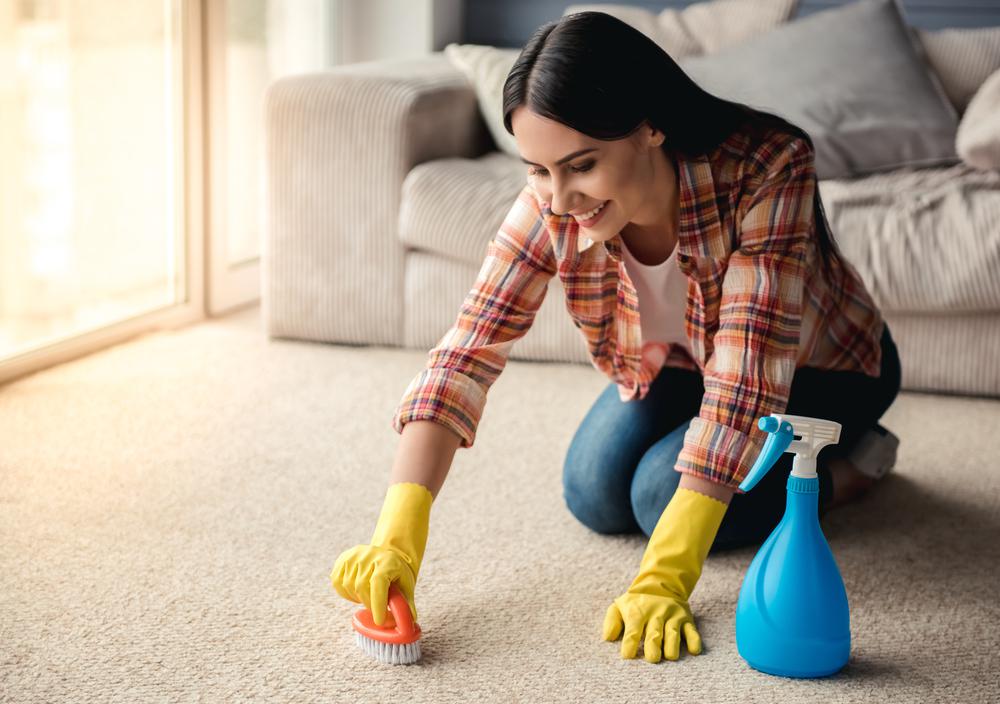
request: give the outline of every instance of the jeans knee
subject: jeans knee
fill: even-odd
[[[630,488],[630,500],[634,516],[642,531],[647,535],[651,535],[668,503],[673,496],[679,484],[681,476],[675,469],[676,461],[683,446],[684,436],[690,423],[683,424],[660,440],[649,449],[640,461]]]
[[[633,514],[640,528],[647,536],[651,535],[668,503],[673,496],[679,483],[680,475],[672,466],[665,466],[652,460],[643,459],[631,486],[630,497]]]
[[[572,515],[581,523],[597,533],[605,534],[632,533],[638,529],[630,507],[627,490],[623,491],[616,486],[611,476],[597,468],[584,463],[574,463],[568,460],[563,473],[563,494],[566,505]]]

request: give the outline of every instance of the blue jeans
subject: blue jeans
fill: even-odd
[[[643,400],[620,401],[615,384],[609,384],[586,415],[571,442],[564,465],[563,482],[566,505],[576,518],[596,532],[609,534],[642,532],[649,537],[682,478],[674,468],[691,421],[698,415],[704,390],[700,372],[665,367],[660,371]],[[820,517],[833,495],[832,478],[824,463],[831,457],[845,455],[868,429],[873,427],[898,394],[901,371],[896,347],[886,326],[882,339],[882,371],[878,379],[857,372],[829,371],[803,367],[795,372],[785,413],[831,419],[842,424],[841,441],[820,451],[816,465],[820,484]],[[786,484],[794,456],[786,452],[750,493],[734,494],[710,552],[759,544],[769,535],[785,513]]]

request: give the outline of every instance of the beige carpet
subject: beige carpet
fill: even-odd
[[[634,577],[646,540],[591,534],[568,514],[561,493],[561,462],[575,428],[606,381],[590,366],[512,363],[493,388],[475,448],[461,451],[431,513],[431,532],[417,593],[425,655],[419,666],[380,666],[357,651],[349,621],[355,607],[329,587],[328,571],[341,551],[371,538],[398,438],[388,423],[404,387],[425,361],[422,352],[266,340],[257,308],[186,330],[154,334],[0,387],[0,700],[18,702],[276,701],[386,702],[545,701],[834,702],[1000,701],[1000,605],[1000,401],[903,394],[884,420],[903,440],[898,469],[863,500],[828,514],[823,525],[843,574],[852,606],[852,659],[845,670],[828,680],[790,680],[757,673],[741,660],[735,648],[734,611],[740,583],[755,548],[709,558],[692,602],[705,644],[703,655],[657,664],[619,658],[618,645],[599,640],[604,610]]]

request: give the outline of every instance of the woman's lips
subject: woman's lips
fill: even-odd
[[[594,226],[603,216],[607,208],[610,201],[605,201],[599,212],[589,220],[581,220],[576,217],[577,221],[581,226],[590,228]]]

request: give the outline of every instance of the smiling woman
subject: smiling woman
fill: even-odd
[[[898,358],[880,312],[854,269],[843,258],[832,241],[817,189],[812,141],[801,129],[776,116],[716,98],[698,87],[661,48],[639,31],[605,13],[580,12],[540,27],[521,52],[503,86],[503,118],[525,165],[527,181],[492,241],[455,322],[430,352],[426,366],[407,386],[392,421],[402,435],[390,481],[435,499],[457,448],[472,446],[489,389],[503,369],[513,344],[528,331],[554,277],[559,276],[569,313],[584,338],[592,364],[611,380],[573,436],[562,471],[566,508],[596,533],[645,533],[650,539],[634,582],[604,613],[603,637],[622,640],[621,656],[635,658],[641,643],[648,661],[677,660],[682,640],[692,655],[702,650],[689,599],[709,551],[760,543],[779,521],[785,503],[782,471],[772,471],[775,482],[744,495],[737,489],[762,448],[757,419],[776,412],[819,417],[842,423],[841,443],[817,459],[819,512],[833,505],[833,463],[853,471],[850,452],[886,410],[899,388]],[[401,554],[387,537],[376,549],[350,553],[333,577],[338,592],[361,595],[372,591],[368,577],[345,581],[343,574],[374,575],[383,569],[401,569],[411,590],[424,545]],[[385,518],[402,532],[425,531],[426,513],[410,510]]]
[[[620,233],[632,253],[643,263],[654,265],[666,260],[676,245],[678,226],[678,183],[674,163],[662,148],[664,134],[647,122],[625,138],[613,140],[596,140],[557,121],[541,116],[522,105],[514,110],[511,120],[519,147],[532,155],[564,151],[580,147],[559,159],[534,157],[554,166],[549,169],[522,156],[522,160],[533,166],[528,172],[529,182],[540,197],[549,204],[553,214],[570,214],[584,231],[587,243],[606,241]]]

